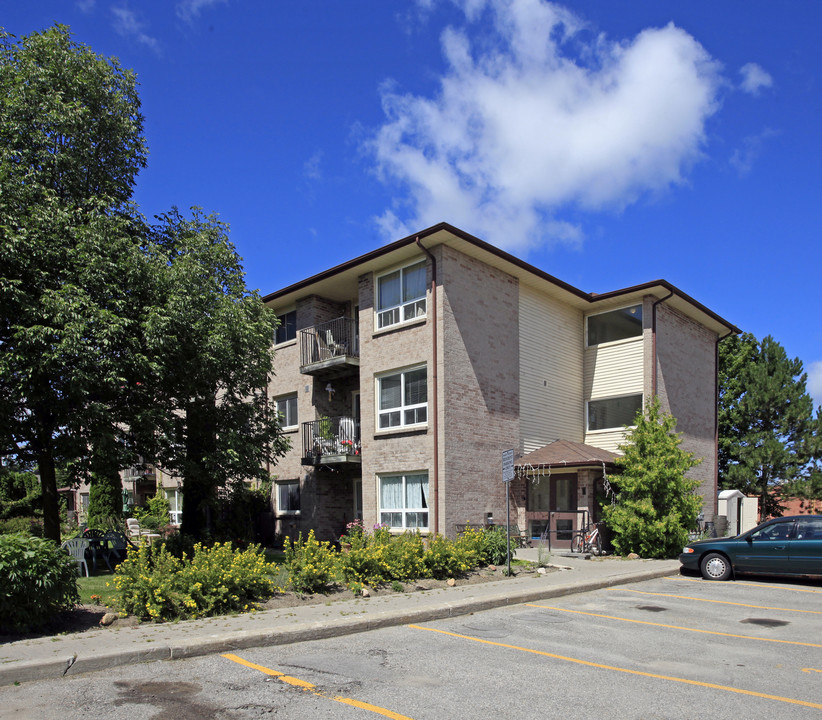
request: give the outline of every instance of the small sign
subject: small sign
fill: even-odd
[[[509,483],[513,481],[514,477],[514,450],[510,449],[502,452],[502,478],[504,483]]]

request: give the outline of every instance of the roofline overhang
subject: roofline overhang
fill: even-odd
[[[424,240],[438,233],[445,232],[507,263],[568,293],[580,302],[584,309],[596,310],[596,304],[623,299],[629,300],[631,295],[640,296],[646,294],[671,295],[670,301],[678,301],[693,308],[712,321],[713,328],[719,335],[740,334],[741,330],[669,282],[661,279],[604,293],[587,293],[575,287],[503,250],[445,222],[441,222],[424,230],[405,237],[266,295],[261,298],[265,304],[275,303],[279,300],[291,300],[290,296],[297,295],[314,285],[363,265],[364,273],[368,265],[397,251],[415,246],[418,240]]]
[[[516,467],[538,470],[571,469],[580,469],[591,468],[600,469],[604,465],[613,468],[618,467],[614,461],[604,460],[599,461],[586,461],[562,463],[563,462],[553,463],[547,463],[531,464],[514,462]]]

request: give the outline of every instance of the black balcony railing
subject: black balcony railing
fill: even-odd
[[[359,358],[357,325],[355,320],[346,318],[338,318],[304,329],[300,331],[300,365],[305,366],[339,359]]]
[[[303,464],[320,464],[324,462],[359,462],[361,447],[359,422],[351,417],[343,416],[341,417],[324,417],[315,421],[307,422],[302,424]]]

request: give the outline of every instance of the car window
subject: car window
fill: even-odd
[[[809,518],[799,520],[797,524],[797,540],[805,540],[822,539],[822,518]]]
[[[786,522],[782,523],[774,523],[752,533],[753,540],[780,540],[789,539],[792,534],[794,526],[794,522]]]

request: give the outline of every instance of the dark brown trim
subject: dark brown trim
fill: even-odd
[[[441,231],[447,232],[498,258],[534,275],[550,283],[587,302],[592,304],[629,294],[648,290],[659,287],[673,293],[735,333],[742,331],[667,281],[658,280],[601,294],[595,293],[587,293],[492,245],[444,221],[413,235],[408,236],[269,294],[263,296],[262,300],[267,303],[343,272],[416,243]]]
[[[541,463],[536,465],[524,464],[519,464],[515,462],[515,467],[530,468],[535,470],[556,469],[567,469],[601,468],[603,464],[607,467],[613,468],[617,467],[615,462],[607,461],[587,461],[563,463]]]

